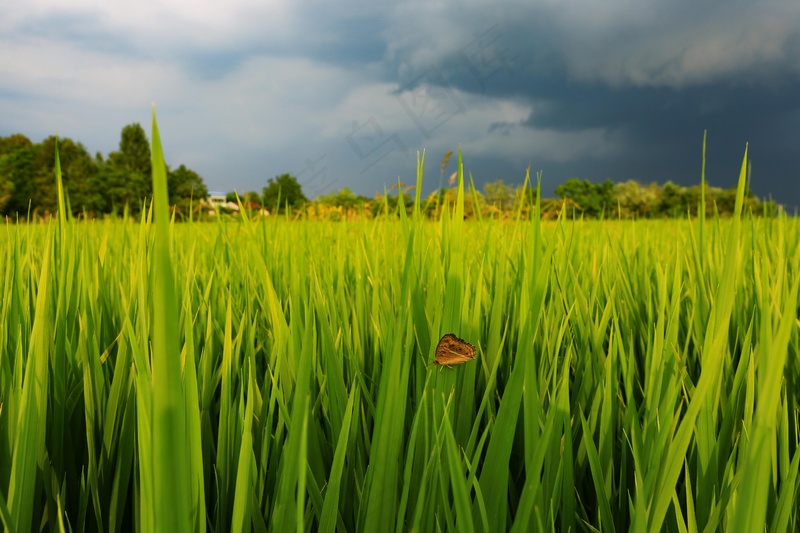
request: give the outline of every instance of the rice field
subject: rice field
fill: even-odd
[[[0,513],[4,531],[209,531],[508,531],[800,531],[800,320],[800,222],[794,218],[757,219],[741,211],[747,156],[740,175],[737,218],[691,221],[543,221],[520,214],[515,221],[463,220],[465,195],[460,160],[458,199],[436,222],[423,220],[418,196],[413,213],[360,222],[327,223],[278,219],[183,223],[169,222],[161,144],[153,121],[154,202],[139,224],[119,221],[73,222],[64,216],[48,224],[7,226],[0,235]],[[438,340],[448,332],[476,346],[477,358],[448,368],[432,364]]]

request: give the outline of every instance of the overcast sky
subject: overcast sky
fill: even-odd
[[[652,0],[494,1],[402,1],[392,6],[364,0],[325,2],[297,0],[291,2],[182,0],[3,0],[0,4],[0,137],[19,132],[38,142],[55,132],[83,143],[91,153],[115,150],[123,125],[139,121],[150,135],[150,104],[155,102],[168,165],[184,164],[200,173],[211,190],[261,190],[268,178],[288,172],[297,176],[309,197],[346,187],[370,197],[399,180],[414,183],[416,151],[426,149],[425,192],[439,185],[441,157],[449,150],[463,148],[465,170],[471,172],[478,186],[500,178],[510,184],[522,183],[526,167],[543,171],[544,194],[569,177],[691,184],[699,183],[703,130],[708,130],[707,178],[713,186],[733,187],[747,142],[753,165],[753,191],[790,206],[800,206],[800,7],[798,0]]]

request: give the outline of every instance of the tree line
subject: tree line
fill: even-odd
[[[634,180],[616,183],[608,179],[598,184],[585,179],[571,178],[555,188],[556,198],[541,198],[542,218],[554,219],[563,211],[567,217],[640,219],[697,217],[700,206],[704,199],[706,215],[726,217],[732,215],[735,205],[736,187],[725,189],[704,184],[686,187],[669,181],[662,185],[655,183],[644,185]],[[296,178],[290,174],[284,174],[271,179],[261,193],[253,191],[238,195],[234,192],[228,193],[227,200],[236,203],[238,198],[249,208],[264,208],[305,218],[331,220],[373,217],[383,214],[397,214],[401,204],[409,215],[413,209],[414,186],[399,183],[392,186],[383,194],[378,193],[373,199],[359,195],[346,188],[317,197],[313,202],[308,200]],[[471,187],[465,198],[465,216],[469,218],[488,216],[511,217],[521,214],[527,215],[534,206],[537,193],[536,187],[506,184],[502,179],[484,184],[482,191]],[[445,205],[454,205],[457,189],[452,187],[440,188],[421,200],[422,212],[431,218],[437,219]],[[773,201],[760,201],[747,186],[745,193],[745,208],[757,215],[774,216],[780,207]]]
[[[152,192],[150,144],[142,127],[136,123],[123,127],[118,149],[104,158],[99,152],[92,158],[83,145],[68,138],[58,139],[52,136],[37,144],[20,134],[0,138],[0,214],[7,217],[24,219],[29,215],[45,217],[56,212],[58,202],[54,169],[56,141],[58,146],[62,177],[73,215],[92,217],[126,213],[136,217]],[[704,193],[706,215],[727,216],[733,212],[737,190],[698,185],[687,187],[669,181],[662,185],[655,183],[644,185],[632,180],[619,183],[608,180],[598,183],[572,177],[555,188],[556,198],[542,198],[541,205],[543,218],[555,218],[566,208],[566,215],[590,218],[626,218],[631,219],[696,217]],[[398,183],[373,199],[358,195],[347,188],[308,200],[295,176],[283,174],[270,179],[261,192],[227,193],[227,201],[242,201],[246,209],[263,208],[281,213],[287,212],[313,219],[333,219],[376,216],[382,213],[396,213],[401,204],[410,212],[413,201],[413,187]],[[471,218],[482,216],[512,216],[518,213],[528,213],[534,204],[537,189],[524,186],[510,186],[499,180],[484,184],[482,191],[472,188],[465,203],[465,215]],[[198,212],[201,200],[207,198],[208,191],[200,175],[181,164],[177,169],[168,168],[169,201],[178,219],[187,218],[193,210],[201,219],[208,212]],[[426,215],[436,219],[445,205],[456,201],[452,175],[450,188],[438,188],[421,202]],[[753,213],[773,216],[779,207],[772,201],[761,201],[747,188],[745,204]],[[442,175],[449,159],[446,155],[442,162]]]
[[[634,180],[618,183],[608,180],[598,183],[572,177],[555,188],[556,198],[540,198],[541,216],[545,219],[555,219],[562,213],[568,217],[627,219],[696,218],[704,199],[706,216],[731,216],[735,207],[736,188],[723,189],[705,184],[686,187],[669,181],[662,185],[655,183],[644,185]],[[346,189],[320,197],[314,202],[295,202],[294,210],[312,218],[328,219],[353,218],[383,214],[397,214],[401,204],[409,215],[413,209],[414,187],[400,183],[394,186],[384,195],[378,194],[374,200],[359,196]],[[527,215],[534,208],[537,194],[536,187],[506,185],[502,179],[484,184],[482,191],[471,187],[465,195],[464,210],[467,219],[492,216],[512,218],[520,214]],[[428,217],[437,219],[445,206],[454,206],[458,188],[440,188],[421,200],[421,209]],[[745,208],[756,215],[773,216],[778,213],[779,207],[774,201],[760,201],[748,187],[745,192]]]
[[[126,211],[133,216],[138,216],[145,200],[152,197],[151,159],[150,144],[141,125],[134,123],[123,127],[118,149],[104,158],[99,151],[93,158],[81,143],[68,138],[49,137],[40,143],[34,143],[21,133],[0,138],[0,214],[23,221],[28,215],[46,217],[56,212],[58,203],[56,182],[54,178],[55,152],[57,142],[63,184],[74,216],[96,217],[111,214],[121,215]],[[192,205],[197,205],[199,199],[207,197],[207,189],[200,175],[183,165],[174,169],[168,168],[169,201],[179,218],[188,216]]]
[[[705,214],[711,216],[717,214],[723,217],[733,215],[737,191],[735,187],[725,189],[711,186],[707,184],[687,187],[669,181],[662,185],[654,182],[644,185],[634,180],[616,183],[608,180],[599,183],[573,178],[555,188],[556,195],[569,204],[567,208],[574,212],[590,218],[631,218],[636,219],[659,218],[684,218],[688,216],[697,217],[701,204],[705,201]],[[761,201],[752,192],[748,186],[745,191],[745,208],[757,215],[771,216],[777,213],[778,207],[774,201]]]

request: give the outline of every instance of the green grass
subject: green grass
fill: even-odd
[[[0,521],[6,531],[372,531],[389,528],[395,531],[795,531],[799,529],[800,399],[800,221],[791,218],[757,219],[743,213],[731,220],[629,222],[463,220],[464,202],[472,201],[459,161],[460,195],[436,223],[421,220],[418,196],[415,213],[360,222],[321,223],[273,220],[176,224],[168,219],[162,150],[154,123],[154,204],[139,224],[112,221],[77,223],[65,217],[47,224],[7,226],[0,235],[0,493]],[[429,365],[439,338],[450,331],[477,346],[478,359],[448,370]]]

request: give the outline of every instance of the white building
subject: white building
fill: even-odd
[[[206,205],[209,215],[215,215],[217,209],[225,209],[226,211],[238,213],[239,211],[239,203],[226,201],[226,193],[217,191],[209,191]]]

